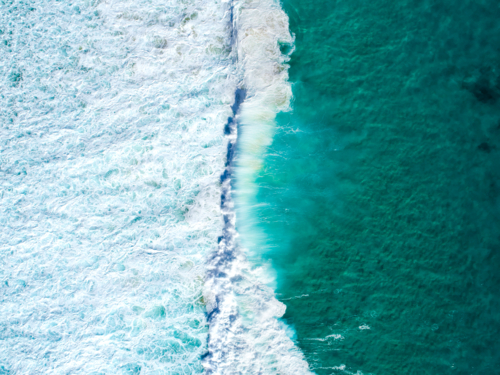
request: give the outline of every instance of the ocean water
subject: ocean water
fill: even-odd
[[[70,2],[51,0],[0,1],[0,374],[171,374],[218,373],[307,373],[308,366],[281,319],[286,309],[267,284],[266,273],[249,262],[234,230],[234,212],[231,197],[232,157],[229,151],[236,142],[239,111],[259,100],[269,107],[260,112],[272,117],[287,105],[291,92],[278,39],[291,43],[287,15],[273,1],[166,0],[77,0]],[[265,94],[270,90],[282,96]]]
[[[500,361],[500,50],[500,3],[491,0],[469,1],[307,1],[283,0],[282,5],[288,16],[293,42],[284,39],[279,45],[283,53],[290,56],[289,81],[292,86],[291,102],[261,136],[265,139],[255,154],[252,172],[248,172],[248,149],[243,149],[235,184],[237,225],[242,243],[255,263],[268,270],[268,281],[287,308],[283,319],[316,374],[490,374],[498,372]],[[252,131],[243,126],[241,138]]]
[[[490,1],[318,2],[258,0],[225,1],[217,0],[79,0],[69,3],[53,0],[0,1],[0,374],[238,374],[245,373],[268,374],[474,374],[495,373],[499,367],[500,255],[500,54],[499,5]]]
[[[211,3],[163,1],[68,2],[38,1],[2,2],[1,19],[1,179],[1,291],[0,320],[2,345],[0,364],[4,372],[13,374],[112,373],[135,374],[197,373],[203,370],[200,358],[206,350],[208,329],[202,295],[206,254],[217,247],[217,233],[221,225],[219,177],[224,167],[225,139],[221,130],[232,99],[230,59],[225,51],[228,31],[223,6]],[[209,31],[203,24],[212,22]]]

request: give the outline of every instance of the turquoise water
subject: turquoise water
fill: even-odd
[[[293,111],[279,114],[273,143],[266,151],[264,163],[254,181],[259,188],[251,207],[256,221],[252,228],[266,258],[271,260],[277,274],[277,295],[288,307],[283,319],[295,329],[297,342],[316,374],[356,373],[389,374],[481,374],[497,372],[500,365],[500,171],[500,10],[498,2],[485,1],[314,1],[284,0],[282,5],[290,18],[290,29],[297,39],[290,63],[290,79],[293,85]]]

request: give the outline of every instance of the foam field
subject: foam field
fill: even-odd
[[[191,374],[205,371],[215,373],[306,373],[308,366],[290,338],[290,329],[279,321],[286,307],[274,298],[274,291],[266,286],[271,272],[246,260],[249,250],[239,245],[231,195],[232,161],[227,146],[237,144],[237,118],[248,130],[238,152],[242,165],[259,163],[254,154],[269,142],[276,112],[287,108],[291,92],[278,42],[292,43],[286,16],[277,5],[265,1],[229,2],[197,0],[168,1],[77,1],[70,3],[35,0],[0,4],[0,211],[0,339],[0,372],[15,374]],[[238,112],[234,97],[238,88],[247,95]],[[221,262],[221,254],[231,254]],[[220,183],[226,167],[226,180]]]

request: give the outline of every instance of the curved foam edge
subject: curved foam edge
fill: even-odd
[[[207,373],[226,374],[250,373],[271,374],[310,374],[309,367],[302,354],[290,337],[294,333],[280,320],[287,307],[275,298],[274,291],[270,286],[274,277],[271,264],[253,264],[247,256],[258,249],[245,248],[236,229],[237,223],[252,219],[239,209],[236,218],[234,195],[238,204],[244,207],[255,193],[254,176],[261,166],[263,150],[271,143],[274,132],[276,113],[289,110],[292,93],[285,63],[287,59],[280,51],[279,42],[293,44],[293,39],[288,30],[288,17],[277,4],[268,0],[250,0],[233,3],[231,8],[235,39],[233,49],[236,50],[241,90],[245,91],[246,97],[234,115],[229,141],[237,150],[235,160],[228,160],[228,167],[222,179],[224,201],[222,208],[226,224],[218,249],[209,262],[204,291],[209,323],[209,351],[203,363]],[[232,192],[232,179],[236,179],[236,190]]]

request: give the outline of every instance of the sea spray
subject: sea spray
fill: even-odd
[[[280,321],[286,309],[285,305],[276,299],[272,287],[272,269],[267,266],[249,261],[258,250],[241,242],[237,230],[241,222],[251,218],[244,212],[249,199],[256,191],[252,178],[260,168],[262,153],[271,142],[275,124],[274,119],[278,112],[288,110],[291,96],[291,89],[287,79],[286,57],[280,52],[280,43],[293,44],[293,39],[288,31],[288,19],[279,6],[269,1],[244,1],[233,4],[231,18],[235,36],[233,48],[236,54],[240,87],[235,96],[233,115],[228,121],[227,132],[229,145],[227,167],[221,179],[223,192],[222,207],[226,224],[217,251],[210,260],[204,295],[210,326],[209,352],[205,358],[204,365],[208,373],[236,374],[240,373],[287,374],[305,374],[309,372],[307,364],[289,336],[290,328]],[[235,203],[243,209],[235,211]]]

